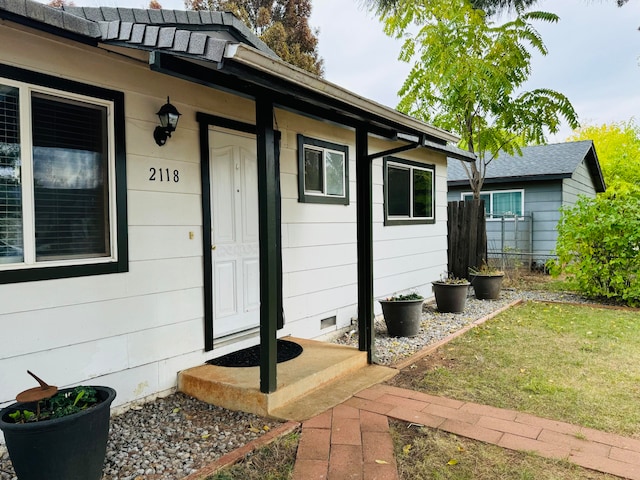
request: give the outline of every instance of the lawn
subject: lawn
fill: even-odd
[[[406,369],[392,381],[395,385],[462,400],[522,411],[618,434],[640,438],[640,311],[530,302],[511,309],[440,348],[436,352]]]

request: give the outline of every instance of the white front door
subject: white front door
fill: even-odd
[[[214,322],[213,329],[214,337],[218,338],[248,330],[259,326],[260,297],[259,280],[259,254],[257,157],[255,136],[227,133],[209,130],[212,227],[212,259]]]

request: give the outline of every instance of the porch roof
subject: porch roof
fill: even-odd
[[[152,69],[215,87],[254,97],[268,92],[281,107],[292,109],[314,117],[352,127],[365,126],[370,133],[418,147],[422,147],[445,153],[448,157],[466,161],[474,161],[474,155],[455,146],[459,138],[455,135],[361,96],[287,63],[280,59],[236,17],[225,12],[139,9],[106,7],[73,7],[53,8],[31,0],[0,0],[0,17],[34,28],[121,53],[146,52]]]

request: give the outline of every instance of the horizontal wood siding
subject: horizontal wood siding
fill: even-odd
[[[557,223],[560,217],[560,207],[562,203],[562,180],[554,181],[519,183],[507,183],[496,185],[485,185],[484,191],[525,189],[524,208],[525,215],[533,214],[533,253],[539,255],[542,260],[554,251],[557,238]],[[487,236],[490,250],[500,250],[502,231],[501,221],[497,219],[489,219],[487,223]],[[462,192],[468,192],[469,188],[454,187],[448,193],[448,197],[451,201],[460,200]],[[505,221],[506,241],[507,245],[513,245],[513,220]],[[528,234],[519,228],[518,245],[528,246]]]
[[[0,407],[12,401],[17,393],[35,385],[26,372],[27,368],[58,387],[88,382],[113,386],[117,391],[116,406],[175,387],[177,371],[248,345],[251,340],[220,346],[211,353],[204,353],[203,304],[202,221],[198,111],[254,124],[254,102],[149,70],[148,64],[64,40],[47,39],[4,25],[0,30],[0,62],[123,92],[125,99],[127,164],[129,273],[0,285],[0,320],[10,331],[0,354]],[[281,166],[285,329],[281,333],[311,338],[321,334],[320,319],[336,316],[338,328],[349,324],[357,312],[357,263],[355,189],[355,132],[278,110],[275,121],[282,135]],[[374,214],[375,296],[382,297],[412,288],[430,296],[430,283],[446,269],[446,167],[444,155],[418,149],[401,157],[436,165],[436,224],[384,227],[382,158],[374,162]],[[300,134],[349,146],[350,200],[349,206],[298,203],[296,134]],[[156,113],[168,96],[182,114],[177,130],[162,148],[156,145],[151,134],[158,123]],[[180,181],[152,181],[153,169],[169,169]],[[397,144],[372,139],[370,152],[386,150]]]
[[[583,160],[571,177],[563,181],[563,193],[562,204],[570,206],[575,204],[581,195],[586,196],[590,198],[594,198],[596,194],[595,188],[592,179]]]
[[[175,387],[177,371],[204,362],[203,308],[202,220],[197,111],[205,111],[253,123],[253,102],[151,71],[146,64],[62,40],[46,40],[26,31],[10,30],[5,24],[0,30],[0,62],[18,67],[124,92],[125,97],[128,207],[130,264],[128,273],[2,285],[0,289],[0,323],[15,326],[11,338],[0,351],[0,406],[10,402],[18,392],[35,385],[25,370],[30,369],[49,382],[61,387],[86,382],[112,385],[117,391],[116,406]],[[155,113],[166,101],[167,95],[182,114],[178,129],[162,149],[155,144],[151,133],[159,121]],[[169,169],[172,181],[151,180],[152,169]],[[25,54],[25,45],[29,45],[29,54]]]

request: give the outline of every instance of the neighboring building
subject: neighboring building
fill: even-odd
[[[502,154],[489,164],[481,196],[486,201],[488,250],[494,256],[503,252],[515,256],[516,261],[532,261],[540,264],[554,254],[557,237],[557,224],[560,218],[560,207],[574,205],[580,195],[592,197],[606,189],[595,147],[591,140],[526,147],[522,148],[522,156]],[[467,176],[460,161],[450,161],[448,172],[448,201],[458,201],[472,197]]]
[[[359,328],[372,330],[373,299],[412,289],[431,296],[430,282],[446,270],[446,193],[447,157],[470,159],[471,155],[454,147],[457,137],[341,88],[281,61],[233,15],[220,12],[68,7],[60,11],[30,0],[5,0],[0,5],[0,323],[4,328],[0,360],[0,406],[13,400],[15,394],[34,385],[26,369],[61,387],[90,381],[115,387],[119,405],[175,388],[177,372],[215,357],[264,341],[265,348],[274,352],[276,334],[313,338],[349,325],[360,314]],[[168,98],[181,114],[177,129],[165,143],[156,114]],[[273,380],[271,369],[260,367],[267,385]],[[359,347],[371,353],[371,341]]]

